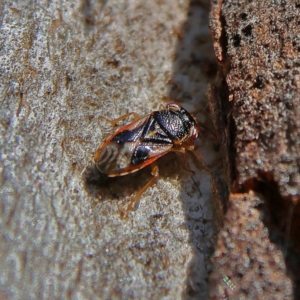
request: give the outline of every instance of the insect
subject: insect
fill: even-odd
[[[232,289],[230,290],[234,290],[236,287],[235,286],[227,276],[226,275],[223,279],[223,281]]]
[[[130,211],[134,203],[148,187],[152,185],[159,176],[159,169],[155,162],[156,160],[170,151],[181,152],[186,155],[186,150],[192,151],[194,148],[193,142],[198,136],[199,132],[199,128],[194,117],[179,104],[173,101],[165,106],[161,105],[159,110],[151,112],[150,114],[143,116],[139,116],[134,113],[129,113],[117,119],[109,122],[115,124],[131,115],[134,115],[134,120],[129,124],[122,127],[104,141],[95,153],[94,158],[95,163],[98,170],[109,177],[123,176],[137,171],[151,164],[152,169],[151,173],[153,176],[149,182],[139,191],[135,197],[131,199],[125,211],[125,215]]]

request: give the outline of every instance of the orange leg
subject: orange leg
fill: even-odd
[[[204,160],[201,154],[196,151],[194,151],[193,154],[197,159],[199,161],[200,161],[204,168],[204,169],[209,170],[210,170],[212,169],[208,166],[207,165]]]
[[[188,140],[180,145],[173,147],[171,151],[176,152],[180,152],[184,154],[183,160],[182,163],[182,168],[187,171],[193,174],[195,172],[186,167],[186,164],[185,166],[187,151],[185,150],[191,151],[193,154],[197,159],[201,163],[205,170],[211,172],[211,167],[207,166],[201,154],[196,151],[192,151],[194,150],[194,144]]]
[[[118,122],[123,120],[130,116],[134,116],[134,121],[139,119],[142,117],[137,114],[133,112],[129,112],[131,113],[128,113],[116,119],[112,120],[106,119],[108,118],[100,117],[100,118],[105,120],[110,123],[115,127]]]
[[[193,151],[194,149],[194,145],[188,142],[185,142],[180,145],[181,146],[176,146],[172,148],[172,151],[175,152],[180,152],[184,154],[182,162],[182,168],[186,171],[192,173],[194,176],[194,171],[190,170],[187,166],[186,168],[186,162],[187,150],[189,151]]]
[[[151,173],[153,176],[150,180],[136,195],[136,196],[131,199],[126,209],[125,210],[122,208],[118,207],[121,215],[121,217],[127,217],[128,213],[132,210],[132,208],[135,203],[148,188],[155,182],[159,175],[159,169],[155,162],[151,164],[152,171],[151,172]]]

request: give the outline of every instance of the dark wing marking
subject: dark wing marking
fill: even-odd
[[[134,142],[138,141],[141,137],[143,133],[145,127],[149,118],[149,116],[147,116],[140,119],[122,127],[118,130],[111,136],[109,138],[106,142],[115,142],[118,144],[123,144],[127,142]]]
[[[165,144],[164,146],[166,147],[160,148],[160,151],[156,151],[154,156],[154,153],[148,154],[147,159],[142,162],[141,163],[137,161],[137,165],[136,163],[135,165],[131,163],[126,170],[108,174],[108,177],[121,176],[131,173],[135,172],[149,165],[155,161],[159,158],[167,153],[172,149],[173,145],[168,145],[168,149]]]
[[[134,142],[140,139],[141,136],[143,131],[143,126],[130,130],[123,130],[114,136],[111,140],[111,142],[114,142],[118,144],[124,144],[128,142]]]
[[[158,123],[153,117],[152,115],[151,115],[148,122],[144,129],[144,131],[141,137],[142,142],[154,143],[165,144],[163,143],[172,144],[172,141],[168,135],[161,127]]]
[[[138,144],[136,148],[132,157],[131,164],[135,166],[140,164],[144,164],[148,165],[148,160],[157,159],[171,150],[173,146],[173,144],[165,143],[155,143],[143,142],[139,144]]]

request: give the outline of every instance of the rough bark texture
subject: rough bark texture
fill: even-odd
[[[231,195],[228,205],[228,211],[224,219],[224,225],[219,235],[213,260],[218,268],[210,275],[212,287],[210,295],[212,299],[220,299],[224,298],[233,299],[292,299],[293,291],[291,281],[286,275],[286,270],[282,253],[270,240],[269,236],[269,232],[265,227],[261,219],[260,212],[256,207],[265,201],[261,197],[251,192],[248,194],[239,194]]]
[[[160,177],[157,184],[147,190],[141,198],[139,207],[125,220],[121,220],[117,205],[128,201],[151,177],[149,168],[128,176],[100,183],[93,167],[93,153],[114,129],[102,117],[114,119],[132,110],[142,116],[170,100],[179,101],[201,121],[206,124],[208,112],[205,108],[207,84],[216,69],[208,22],[208,5],[199,1],[156,0],[92,1],[24,1],[0,2],[1,25],[0,52],[1,83],[0,112],[0,299],[172,299],[188,298],[205,299],[208,295],[208,274],[211,269],[211,256],[216,233],[209,174],[188,155],[187,162],[195,175],[181,169],[182,156],[172,153],[159,161]],[[217,153],[209,131],[202,130],[201,139],[195,144],[208,162],[214,159]]]
[[[278,272],[278,266],[286,262],[287,274],[294,282],[294,297],[299,299],[299,265],[300,241],[298,233],[300,210],[299,202],[300,192],[300,107],[299,103],[300,97],[299,81],[300,75],[300,28],[299,24],[300,6],[297,1],[223,1],[213,2],[210,25],[214,41],[215,52],[220,66],[216,84],[210,87],[210,105],[220,139],[223,144],[223,160],[231,192],[230,203],[225,219],[225,223],[216,248],[215,270],[212,274],[214,289],[222,285],[222,278],[216,281],[218,271],[223,265],[224,260],[228,260],[225,266],[230,266],[230,262],[240,258],[233,255],[239,248],[241,258],[249,249],[239,247],[241,236],[255,247],[251,240],[253,232],[249,232],[245,226],[241,227],[242,232],[238,238],[235,234],[231,244],[224,242],[224,231],[236,225],[237,218],[232,214],[243,214],[244,208],[238,206],[242,198],[248,201],[252,212],[258,197],[249,195],[250,190],[260,193],[263,204],[258,207],[261,211],[264,224],[269,230],[269,242],[265,244],[260,242],[264,240],[260,223],[255,237],[259,249],[248,255],[253,264],[249,264],[249,269],[240,273],[241,265],[230,271],[230,281],[235,282],[236,288],[234,292],[227,287],[227,292],[238,298],[242,297],[246,299],[270,297],[286,299],[292,296],[290,292],[291,284],[286,276],[284,280],[284,267]],[[284,255],[277,255],[278,263],[270,264],[272,254],[269,247],[273,243]],[[273,281],[272,289],[265,274],[281,274],[279,282]],[[245,222],[249,225],[258,224],[258,220],[251,220],[246,213]],[[265,267],[258,271],[254,265],[261,261]],[[282,287],[280,281],[287,283],[286,289]],[[237,197],[237,192],[246,194]],[[218,296],[225,295],[223,290]],[[217,298],[217,293],[211,293]]]
[[[230,71],[227,75],[226,79],[229,91],[229,99],[234,102],[233,113],[236,128],[234,145],[237,153],[236,167],[240,184],[261,174],[269,174],[278,185],[281,195],[290,197],[300,195],[300,129],[300,108],[299,104],[300,96],[300,36],[299,15],[300,9],[295,1],[254,1],[250,3],[232,2],[225,1],[223,7],[223,13],[225,17],[228,46],[227,55],[230,62]],[[253,16],[259,17],[255,20]]]

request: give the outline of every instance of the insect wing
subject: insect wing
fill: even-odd
[[[130,169],[131,173],[132,172],[136,171],[150,164],[154,161],[168,152],[174,147],[172,141],[164,131],[159,125],[152,115],[151,115],[147,121],[145,125],[144,131],[140,139],[140,141],[137,145],[135,150],[133,154]]]
[[[121,144],[123,143],[137,141],[140,139],[143,133],[145,127],[149,118],[149,116],[145,116],[129,124],[124,126],[119,129],[106,140],[105,143],[110,143],[108,142],[114,141]]]
[[[99,147],[94,156],[94,160],[99,171],[110,176],[118,176],[123,174],[131,164],[131,158],[134,151],[139,143],[144,130],[145,124],[149,116],[146,116],[123,127],[118,130],[112,135]]]
[[[127,173],[131,173],[139,170],[149,165],[156,160],[167,153],[172,149],[173,145],[169,144],[158,144],[144,143],[140,143],[136,148],[134,155],[132,159],[131,167],[130,165],[127,169]]]

